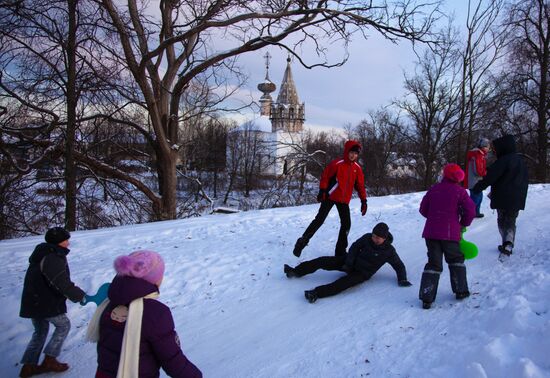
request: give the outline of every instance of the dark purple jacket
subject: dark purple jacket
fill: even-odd
[[[191,378],[199,378],[203,376],[198,368],[186,358],[182,352],[170,309],[165,305],[154,299],[144,299],[144,305],[140,345],[139,378],[159,377],[160,366],[170,377]],[[110,302],[100,318],[100,335],[97,347],[98,357],[98,376],[105,377],[116,377],[120,355],[125,324],[113,311],[118,305],[127,306],[132,300],[145,296],[158,290],[157,286],[138,278],[116,276],[111,283],[108,295]]]
[[[460,241],[461,231],[461,227],[466,227],[470,225],[475,217],[475,205],[464,188],[454,182],[444,178],[441,182],[431,187],[422,199],[419,210],[422,215],[427,218],[423,232],[422,237],[428,239],[456,241]]]

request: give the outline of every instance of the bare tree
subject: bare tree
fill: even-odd
[[[77,172],[74,152],[76,140],[78,113],[83,111],[79,103],[96,84],[96,77],[89,68],[87,58],[92,55],[94,48],[90,38],[92,26],[91,18],[95,11],[85,0],[56,0],[52,1],[36,0],[31,2],[14,2],[1,8],[0,19],[0,99],[7,100],[14,105],[11,110],[24,111],[26,123],[13,124],[8,118],[15,114],[7,111],[0,115],[4,119],[1,123],[5,135],[10,135],[35,145],[35,154],[42,154],[32,159],[18,160],[15,169],[22,175],[28,174],[46,160],[63,158],[64,163],[65,205],[65,226],[72,231],[77,225]],[[2,152],[15,162],[10,150],[4,148]]]
[[[392,163],[396,156],[397,149],[402,140],[399,131],[400,125],[394,120],[391,112],[387,108],[368,112],[368,119],[362,121],[357,125],[350,129],[350,137],[360,142],[363,147],[361,151],[360,160],[364,165],[366,185],[373,194],[378,195],[386,194],[391,192],[390,183],[388,179],[388,166]]]
[[[190,85],[199,78],[216,88],[223,87],[216,82],[221,72],[236,72],[235,60],[239,55],[273,45],[284,47],[306,67],[342,65],[346,59],[345,52],[342,61],[327,62],[325,42],[338,41],[345,48],[353,35],[358,32],[365,37],[368,30],[375,30],[391,40],[404,38],[415,41],[428,40],[438,2],[401,2],[393,7],[384,2],[359,2],[352,0],[329,2],[263,0],[251,1],[234,0],[224,1],[159,1],[159,10],[154,10],[142,3],[132,0],[123,5],[110,0],[96,0],[101,7],[106,24],[118,41],[122,55],[116,46],[111,49],[113,58],[128,71],[137,85],[132,100],[148,111],[152,131],[148,138],[156,157],[160,193],[156,198],[151,197],[158,219],[173,219],[176,215],[176,167],[179,155],[180,139],[178,134],[183,122],[180,112],[181,98]],[[312,47],[321,60],[311,63],[298,54],[298,46]]]
[[[457,81],[457,60],[456,41],[450,28],[445,31],[440,43],[431,50],[426,49],[419,59],[414,77],[405,77],[405,88],[407,93],[404,99],[396,101],[395,105],[401,110],[408,119],[408,126],[401,132],[405,142],[413,146],[421,158],[417,167],[424,189],[428,188],[435,180],[438,170],[443,163],[443,153],[448,146],[453,143],[456,134],[459,109],[457,105],[459,96]]]
[[[468,10],[466,22],[466,29],[465,41],[457,44],[462,45],[460,55],[461,72],[460,77],[460,108],[459,121],[456,140],[452,149],[454,160],[460,163],[468,150],[479,133],[486,132],[490,129],[494,120],[486,118],[484,110],[495,100],[494,95],[498,93],[495,89],[494,77],[491,73],[491,69],[501,62],[505,51],[507,36],[507,28],[501,25],[500,18],[504,4],[503,0],[493,0],[489,1],[481,0],[468,0]]]
[[[514,1],[509,10],[509,24],[512,29],[511,37],[512,41],[509,51],[509,71],[511,106],[516,112],[516,121],[520,120],[523,125],[523,133],[529,134],[534,142],[536,159],[535,172],[536,181],[547,182],[549,172],[548,167],[548,145],[550,136],[548,124],[550,116],[550,5],[547,0]]]

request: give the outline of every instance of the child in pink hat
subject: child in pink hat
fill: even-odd
[[[202,378],[202,372],[183,354],[170,309],[158,300],[159,292],[165,269],[165,264],[161,256],[156,251],[140,250],[115,258],[114,267],[117,274],[110,285],[107,300],[98,307],[88,330],[88,336],[92,341],[97,340],[98,364],[95,378],[133,377],[158,377],[161,367],[169,377],[190,378]],[[90,331],[98,329],[98,334]]]
[[[469,296],[464,257],[459,248],[459,242],[461,235],[461,229],[470,225],[475,216],[475,205],[464,188],[459,183],[463,180],[465,175],[462,169],[455,163],[445,165],[443,172],[443,177],[441,181],[430,188],[422,199],[419,211],[426,219],[422,236],[425,240],[428,252],[428,261],[424,268],[420,286],[419,297],[423,304],[423,308],[429,309],[436,297],[439,279],[443,269],[443,256],[449,267],[452,290],[455,294],[457,299],[462,299]]]

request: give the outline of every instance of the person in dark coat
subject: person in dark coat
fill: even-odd
[[[22,366],[20,377],[27,377],[48,372],[62,372],[69,368],[68,364],[59,362],[57,358],[70,329],[70,321],[66,314],[67,310],[66,303],[67,298],[76,303],[84,298],[85,292],[71,281],[69,268],[67,260],[70,233],[62,227],[56,227],[48,230],[45,235],[45,242],[36,246],[29,259],[29,266],[26,273],[23,287],[20,311],[20,318],[30,318],[34,327],[34,332],[21,360]],[[44,350],[45,357],[42,364],[38,365],[40,355],[47,339],[50,323],[56,328]]]
[[[97,352],[98,367],[96,373],[96,378],[133,377],[147,378],[158,377],[161,366],[169,377],[186,378],[202,378],[202,372],[183,354],[170,309],[158,300],[159,288],[162,282],[165,267],[161,256],[154,251],[140,250],[125,256],[120,256],[115,259],[114,266],[117,274],[109,286],[108,299],[99,306],[88,330],[96,328],[95,321],[99,321]]]
[[[423,271],[419,293],[419,297],[423,304],[423,309],[429,309],[436,296],[440,275],[443,269],[442,263],[443,255],[449,267],[451,287],[457,299],[464,299],[470,295],[468,288],[464,256],[460,250],[459,243],[461,236],[461,229],[470,225],[475,217],[475,205],[464,188],[459,185],[465,175],[463,170],[456,164],[448,164],[444,167],[442,181],[430,188],[422,199],[419,211],[426,219],[422,236],[425,240],[427,248],[428,261]]]
[[[340,228],[338,238],[335,249],[335,256],[345,256],[348,243],[347,237],[351,226],[351,222],[349,204],[354,188],[357,192],[361,201],[361,214],[364,216],[367,210],[367,197],[364,182],[364,175],[361,167],[357,162],[361,146],[357,141],[349,140],[345,143],[343,157],[331,161],[324,170],[321,177],[317,199],[321,204],[316,216],[304,232],[302,236],[296,241],[293,252],[296,257],[300,257],[302,251],[307,245],[312,237],[323,224],[333,206],[336,206],[340,219]]]
[[[498,247],[499,251],[505,255],[511,255],[513,251],[516,232],[516,220],[520,210],[524,210],[528,188],[528,171],[525,163],[523,159],[516,151],[516,145],[513,135],[506,135],[493,141],[492,143],[497,159],[487,170],[487,175],[472,188],[473,192],[480,193],[491,185],[490,200],[490,207],[497,210],[497,222],[502,241],[502,244]]]
[[[386,223],[379,223],[373,228],[372,233],[367,233],[353,243],[347,255],[341,256],[326,256],[303,262],[294,268],[284,264],[284,271],[288,278],[300,277],[314,272],[319,269],[343,271],[347,274],[330,284],[317,287],[304,293],[307,300],[312,303],[321,298],[335,295],[349,288],[364,282],[372,277],[385,263],[389,263],[396,272],[399,286],[412,286],[407,279],[406,269],[392,244],[393,238]]]

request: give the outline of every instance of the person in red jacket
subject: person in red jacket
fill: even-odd
[[[480,212],[480,208],[484,194],[480,193],[472,192],[472,189],[476,183],[486,176],[487,172],[486,166],[487,156],[489,149],[490,141],[486,138],[481,138],[478,142],[477,147],[467,152],[465,171],[465,177],[463,184],[464,188],[470,190],[470,196],[476,207],[476,218],[481,218],[485,215]]]
[[[299,257],[311,238],[322,225],[334,205],[337,208],[341,224],[335,250],[335,256],[341,256],[345,255],[348,244],[347,238],[351,225],[349,205],[352,194],[354,188],[357,192],[361,200],[361,214],[364,216],[367,210],[367,205],[366,192],[364,184],[364,175],[361,167],[357,162],[361,146],[357,141],[349,140],[344,144],[344,153],[343,157],[332,160],[322,173],[317,201],[321,203],[318,213],[302,235],[296,242],[293,253],[297,257]]]

